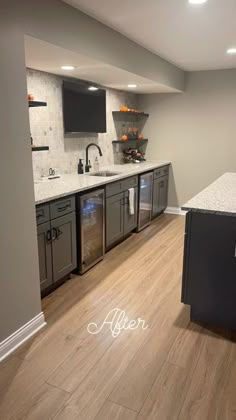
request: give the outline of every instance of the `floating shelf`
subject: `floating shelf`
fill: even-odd
[[[39,101],[30,101],[29,99],[28,103],[29,107],[43,107],[47,106],[47,102]]]
[[[127,141],[117,140],[112,141],[113,144],[124,144],[131,143],[135,142],[140,144],[144,144],[148,142],[148,139],[144,139],[140,140],[140,139],[135,138],[133,139],[128,139]]]
[[[133,120],[131,121],[136,121],[140,120],[144,118],[148,118],[149,116],[149,114],[145,114],[145,112],[132,112],[126,111],[128,112],[120,111],[112,111],[113,118],[114,117],[115,117],[120,120],[127,121],[131,119]]]
[[[49,146],[35,146],[37,147],[32,147],[32,152],[39,151],[48,151],[49,150]]]
[[[121,120],[127,120],[131,118],[134,120],[140,120],[138,119],[148,118],[149,116],[149,114],[142,112],[138,113],[134,112],[114,111],[112,113],[114,117],[118,117]]]

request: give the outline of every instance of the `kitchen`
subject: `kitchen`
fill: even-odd
[[[32,6],[29,0],[24,0],[20,6],[4,3],[1,21],[1,50],[3,66],[0,79],[2,96],[1,119],[2,134],[1,169],[2,212],[1,235],[4,246],[1,253],[0,418],[36,418],[132,419],[233,418],[234,404],[232,391],[235,387],[235,316],[234,312],[235,228],[235,140],[235,55],[225,50],[234,44],[234,36],[219,34],[219,18],[225,23],[236,10],[230,1],[231,13],[210,1],[195,4],[187,0],[180,6],[155,4],[137,12],[136,19],[148,18],[149,10],[155,16],[162,16],[155,37],[151,37],[145,47],[135,31],[135,25],[119,28],[113,16],[131,16],[130,4],[124,5],[126,12],[122,12],[114,2],[103,1],[107,16],[103,18],[92,0],[82,7],[83,0],[78,0],[73,5],[54,0]],[[165,26],[181,35],[178,20],[174,21],[170,11],[175,12],[193,45],[203,48],[193,50],[179,38],[179,47],[171,50],[171,37],[165,33]],[[203,52],[204,43],[197,40],[195,31],[200,23],[213,54],[205,56]],[[219,42],[211,42],[206,25],[212,15],[211,28]],[[213,50],[213,44],[219,46],[224,37],[225,49]],[[73,117],[73,110],[80,108],[83,118]],[[91,111],[96,99],[100,99],[97,112]],[[187,28],[184,23],[184,17],[193,23]],[[159,54],[153,52],[157,43]],[[84,105],[92,98],[88,109]]]

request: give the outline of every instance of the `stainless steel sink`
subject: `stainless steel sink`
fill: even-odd
[[[94,176],[107,177],[111,177],[117,175],[118,175],[120,174],[116,172],[106,171],[97,171],[99,172],[90,173],[87,175]]]

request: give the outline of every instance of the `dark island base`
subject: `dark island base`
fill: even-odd
[[[191,320],[203,322],[213,326],[236,330],[236,221],[236,217],[223,215],[197,212],[190,211],[187,215],[186,220],[183,273],[182,294],[182,302],[191,306]]]

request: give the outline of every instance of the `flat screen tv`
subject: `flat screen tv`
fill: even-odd
[[[67,81],[63,81],[63,105],[64,129],[65,133],[77,133],[81,132],[90,133],[102,133],[106,132],[106,91],[103,89],[93,90],[89,90],[90,85],[86,83],[79,83]]]

